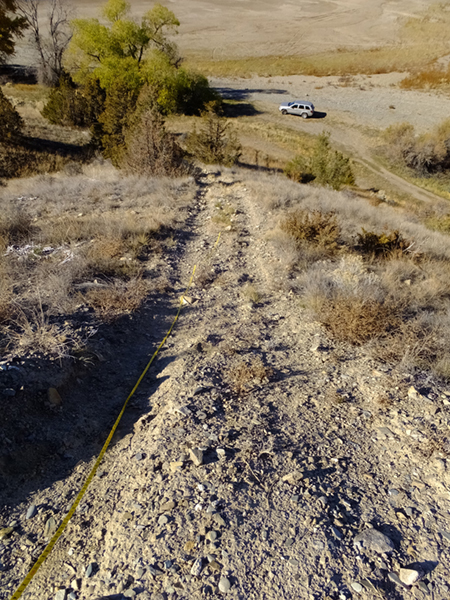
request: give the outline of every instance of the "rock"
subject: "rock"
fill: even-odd
[[[70,593],[67,598],[69,600],[77,600],[77,596],[75,592],[73,591],[71,592]]]
[[[219,591],[223,593],[227,593],[230,589],[231,588],[231,584],[228,578],[226,577],[221,577],[219,581],[218,588],[219,586]]]
[[[209,531],[206,535],[206,539],[212,542],[216,540],[218,536],[217,532],[215,531]]]
[[[192,411],[186,406],[182,406],[174,408],[174,412],[181,415],[182,417],[186,417],[190,415]]]
[[[202,570],[203,566],[203,560],[200,556],[200,558],[197,558],[193,564],[190,572],[192,576],[198,577],[200,574]]]
[[[396,573],[392,572],[391,571],[388,575],[389,580],[396,584],[405,589],[408,589],[408,587],[401,581]]]
[[[168,522],[169,520],[167,516],[165,515],[161,515],[158,520],[158,525],[161,526],[165,526]]]
[[[399,573],[399,578],[401,582],[408,586],[414,585],[424,574],[419,571],[412,568],[400,568]]]
[[[33,503],[28,509],[26,515],[26,519],[28,520],[34,517],[37,513],[37,509],[35,505]]]
[[[183,466],[183,462],[181,461],[173,461],[175,462],[171,462],[169,466],[170,466],[170,470],[174,473],[181,470]]]
[[[53,517],[49,517],[46,522],[44,528],[44,536],[48,538],[51,538],[58,528],[57,522],[56,521]]]
[[[189,454],[190,457],[195,466],[199,466],[203,464],[203,452],[198,448],[192,448],[194,449],[190,449]]]
[[[16,395],[16,391],[12,388],[7,388],[3,390],[3,395],[7,397],[13,397]]]
[[[331,529],[331,530],[333,534],[336,539],[341,540],[343,539],[343,535],[340,530],[332,526]]]
[[[354,539],[354,545],[363,549],[375,552],[381,554],[392,552],[395,548],[393,542],[387,536],[375,529],[369,529],[357,535]]]
[[[145,458],[145,454],[142,452],[138,452],[137,454],[136,452],[135,458],[137,461],[141,461],[142,460]]]
[[[79,591],[81,588],[82,581],[78,578],[77,578],[71,581],[71,588],[75,590],[75,591]]]
[[[175,509],[176,503],[173,501],[169,501],[160,505],[160,507],[159,511],[162,512],[171,511],[174,507]]]
[[[86,569],[85,574],[85,578],[89,578],[96,572],[97,568],[97,564],[95,562],[91,562]]]
[[[65,589],[61,590],[58,590],[54,597],[54,600],[66,600],[66,598],[67,594]]]
[[[359,594],[362,594],[364,588],[363,587],[360,583],[356,582],[352,582],[351,584],[351,588],[356,592]]]
[[[7,527],[0,530],[0,540],[7,539],[11,535],[14,530],[14,528],[12,527]]]
[[[411,386],[408,390],[408,395],[409,399],[414,400],[419,400],[423,399],[423,396],[413,387],[415,386]]]
[[[288,474],[287,474],[282,477],[282,481],[285,482],[289,483],[291,485],[297,485],[298,481],[303,477],[302,473],[298,472],[292,472]]]
[[[216,451],[218,458],[224,458],[226,455],[226,451],[222,448],[217,448]]]
[[[225,527],[226,525],[226,523],[222,516],[218,513],[213,514],[213,518],[217,525],[218,525],[221,527]]]
[[[51,406],[55,408],[61,407],[62,405],[62,399],[59,393],[56,388],[49,388],[47,394],[48,401]]]

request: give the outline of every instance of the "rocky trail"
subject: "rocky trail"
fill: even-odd
[[[197,275],[176,328],[131,403],[94,480],[55,549],[22,596],[26,599],[84,600],[134,598],[141,600],[223,598],[263,600],[381,598],[396,600],[418,598],[441,600],[450,597],[450,470],[439,444],[449,425],[450,391],[429,378],[415,379],[400,368],[378,363],[361,350],[331,342],[319,324],[308,318],[297,297],[281,288],[281,267],[267,236],[274,220],[259,204],[243,170],[208,171],[200,178],[197,205],[192,208],[188,231],[171,255],[160,258],[175,291],[172,298],[164,296],[112,340],[100,368],[64,388],[62,410],[49,418],[54,429],[65,419],[66,455],[33,476],[6,485],[1,493],[1,599],[10,597],[67,511],[84,480],[126,396],[170,324],[195,263]]]

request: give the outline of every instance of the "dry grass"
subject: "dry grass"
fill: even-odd
[[[76,316],[80,310],[94,309],[97,319],[110,322],[122,314],[137,310],[145,301],[154,281],[153,264],[165,248],[165,237],[172,246],[178,228],[183,225],[196,192],[194,179],[149,179],[142,177],[126,177],[106,163],[94,163],[73,171],[73,175],[61,173],[11,181],[0,190],[0,318],[3,328],[2,353],[29,355],[40,351],[43,355],[63,357],[81,342],[77,333],[79,324]]]
[[[375,205],[352,193],[310,188],[273,175],[254,177],[248,174],[246,183],[254,198],[267,216],[266,222],[276,225],[267,235],[279,260],[273,273],[274,289],[289,289],[298,295],[300,302],[336,339],[365,347],[377,357],[387,361],[400,362],[406,367],[430,370],[440,377],[450,379],[450,239],[448,234],[429,230],[430,218],[434,218],[436,229],[442,220],[441,232],[445,230],[449,214],[446,205],[424,214],[422,223],[418,211],[411,212],[383,203]],[[339,244],[337,252],[327,253],[326,247],[317,243],[322,227],[310,227],[312,223],[320,223],[324,215],[332,215],[331,242]],[[326,219],[323,228],[328,235]]]

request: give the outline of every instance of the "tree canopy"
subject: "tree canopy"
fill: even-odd
[[[15,50],[15,43],[14,38],[22,35],[23,30],[26,26],[26,22],[24,18],[16,15],[17,9],[15,0],[0,0],[0,63],[5,61],[6,58],[13,55]]]
[[[137,89],[147,82],[150,73],[155,72],[150,63],[155,61],[169,70],[177,67],[180,61],[176,45],[167,38],[168,34],[177,32],[179,21],[171,11],[158,3],[143,16],[140,22],[130,16],[130,4],[125,0],[108,0],[102,11],[103,20],[95,18],[87,19],[76,19],[71,22],[74,34],[69,47],[68,64],[76,81],[83,82],[92,72],[106,90],[112,84],[120,80],[131,88]]]

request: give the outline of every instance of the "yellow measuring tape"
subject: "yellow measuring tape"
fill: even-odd
[[[21,596],[39,569],[47,558],[69,522],[84,495],[94,476],[117,428],[129,401],[135,392],[162,347],[170,335],[182,309],[184,297],[190,288],[196,271],[196,266],[194,266],[190,280],[185,292],[181,298],[179,307],[175,317],[166,335],[151,358],[126,400],[117,419],[114,424],[108,437],[100,452],[98,457],[84,484],[72,505],[68,513],[46,547],[15,592],[9,600],[18,600]],[[215,245],[216,247],[220,238],[220,233]]]

